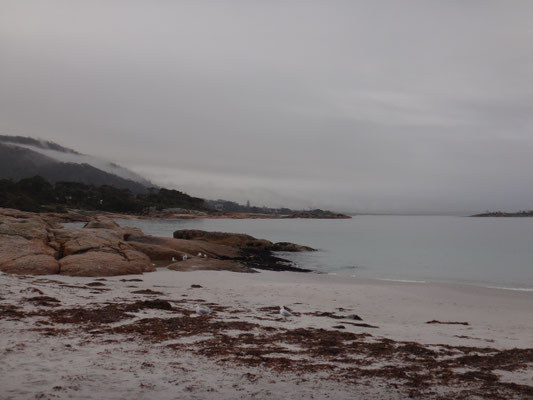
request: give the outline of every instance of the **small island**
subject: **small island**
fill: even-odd
[[[526,211],[510,212],[494,211],[490,211],[483,213],[479,214],[471,215],[471,217],[533,217],[533,210],[530,210]]]

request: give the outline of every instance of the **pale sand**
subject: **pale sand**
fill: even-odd
[[[140,276],[111,277],[102,282],[109,291],[102,291],[60,286],[58,281],[74,285],[84,285],[96,279],[60,276],[30,277],[0,275],[0,305],[16,305],[23,312],[56,309],[36,306],[23,299],[40,295],[51,296],[61,301],[61,308],[80,306],[93,307],[104,304],[144,300],[152,297],[130,292],[141,289],[150,289],[164,293],[151,298],[181,301],[180,306],[191,311],[200,300],[229,308],[209,316],[212,320],[247,321],[278,329],[321,328],[330,330],[341,324],[346,328],[342,332],[371,333],[371,341],[382,338],[426,344],[430,348],[440,345],[503,349],[533,348],[533,293],[450,284],[404,283],[359,279],[325,275],[267,271],[251,274],[216,271],[176,272],[163,269]],[[37,325],[42,316],[0,319],[0,399],[43,398],[118,399],[124,398],[145,399],[244,399],[253,398],[289,399],[325,398],[338,399],[381,398],[400,399],[406,397],[406,389],[392,381],[364,379],[350,383],[329,379],[327,371],[309,372],[282,372],[264,367],[233,364],[227,358],[205,357],[192,351],[195,343],[211,337],[210,332],[155,343],[109,334],[94,335],[87,329],[58,335],[29,329],[36,328],[70,328],[69,324]],[[497,374],[503,381],[532,386],[533,364],[514,372],[502,371]],[[147,317],[169,318],[175,315],[170,310],[146,309],[133,313],[135,318],[109,324],[117,327]],[[364,320],[351,322],[372,324],[376,329],[349,325],[348,320],[308,315],[316,312],[330,312],[340,315],[358,314]],[[284,305],[300,315],[288,320],[259,308]],[[466,322],[470,325],[426,324],[430,320]],[[445,399],[453,392],[435,388]],[[185,345],[176,350],[167,346],[174,343]],[[142,282],[122,282],[123,279],[142,279]],[[192,289],[193,284],[203,287]],[[39,295],[33,288],[43,291]]]

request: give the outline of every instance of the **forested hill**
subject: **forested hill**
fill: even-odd
[[[129,189],[134,193],[141,193],[146,192],[147,187],[141,183],[112,174],[85,163],[62,162],[27,148],[4,143],[0,143],[0,179],[9,179],[18,180],[39,175],[53,183],[60,181],[74,181],[89,185],[109,185],[119,188]]]
[[[160,188],[151,188],[142,193],[134,193],[126,188],[119,188],[107,185],[89,185],[78,182],[57,181],[54,185],[39,175],[31,178],[26,178],[17,182],[12,180],[0,180],[0,207],[7,208],[13,208],[25,211],[40,212],[52,211],[63,212],[68,208],[112,212],[134,214],[138,215],[147,213],[152,209],[160,210],[168,208],[182,208],[203,211],[207,210],[203,199],[190,196],[179,191]]]

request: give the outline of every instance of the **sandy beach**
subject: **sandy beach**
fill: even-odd
[[[0,399],[40,398],[115,399],[127,398],[187,399],[310,398],[322,399],[485,398],[530,398],[533,394],[533,343],[532,292],[495,289],[448,284],[393,282],[288,272],[237,273],[225,271],[178,272],[160,268],[156,272],[140,275],[94,278],[59,276],[0,276]],[[197,304],[207,305],[213,312],[201,317],[194,312]],[[279,305],[285,305],[295,316],[286,319],[279,315]]]

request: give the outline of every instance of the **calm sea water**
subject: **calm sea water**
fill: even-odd
[[[316,220],[310,219],[260,220],[203,219],[189,220],[117,220],[122,226],[137,226],[148,234],[171,237],[174,230],[189,229],[245,233],[273,241],[287,241],[318,248],[319,252],[303,253],[284,253],[283,256],[302,266],[322,272],[342,275],[399,280],[460,282],[488,286],[529,289],[533,290],[533,218],[476,218],[441,216],[357,216],[348,220]]]

